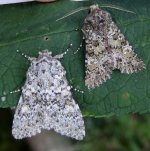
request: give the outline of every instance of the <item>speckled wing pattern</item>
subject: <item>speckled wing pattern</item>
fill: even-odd
[[[22,93],[18,104],[15,112],[12,129],[12,134],[16,139],[20,139],[33,136],[41,132],[42,129],[51,130],[51,129],[61,134],[78,140],[82,140],[85,134],[85,130],[83,118],[79,106],[75,102],[72,96],[71,92],[70,87],[66,78],[66,72],[57,57],[52,57],[48,50],[40,53],[38,58],[32,58],[31,65],[27,72],[27,78],[25,83],[22,89]]]
[[[84,35],[86,46],[86,60],[85,62],[86,70],[85,85],[89,88],[94,88],[98,86],[104,82],[111,77],[111,74],[114,69],[118,69],[122,72],[120,73],[125,73],[130,74],[138,71],[144,68],[145,68],[145,66],[142,60],[138,58],[131,46],[130,46],[128,41],[126,40],[124,36],[120,31],[117,26],[112,20],[112,19],[111,15],[107,12],[100,9],[98,5],[92,5],[90,8],[90,12],[86,18],[85,18],[82,30]]]

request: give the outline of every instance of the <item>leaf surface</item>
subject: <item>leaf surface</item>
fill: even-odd
[[[88,90],[84,85],[85,69],[84,65],[85,55],[85,48],[82,48],[75,56],[74,53],[79,46],[82,40],[82,35],[81,31],[76,31],[77,28],[81,29],[84,19],[89,11],[82,11],[60,21],[56,22],[56,20],[74,9],[85,6],[89,6],[95,3],[96,1],[72,2],[65,0],[63,0],[48,4],[34,3],[36,2],[11,5],[0,6],[0,96],[11,91],[22,87],[26,79],[26,73],[31,63],[16,52],[17,49],[26,54],[33,57],[38,57],[38,52],[44,49],[48,49],[53,52],[53,55],[59,54],[65,51],[69,44],[73,44],[71,50],[61,61],[67,72],[67,79],[73,87],[86,91],[84,94],[73,92],[75,100],[77,101],[84,115],[97,117],[102,116],[119,115],[131,112],[138,112],[142,113],[150,111],[150,66],[149,62],[150,58],[150,6],[149,0],[112,0],[111,4],[122,7],[135,12],[137,14],[127,13],[109,8],[103,8],[111,13],[113,19],[135,50],[138,55],[146,64],[146,70],[142,70],[142,71],[132,75],[122,74],[118,71],[114,71],[111,79],[99,87],[91,90]],[[0,107],[12,107],[16,106],[20,96],[20,93],[14,93],[1,98]],[[105,1],[97,0],[97,4],[110,4],[110,1]]]

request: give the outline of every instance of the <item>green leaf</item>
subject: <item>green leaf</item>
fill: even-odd
[[[149,63],[150,57],[150,8],[149,0],[112,0],[111,4],[122,7],[135,12],[137,14],[128,13],[116,10],[110,8],[105,10],[110,12],[114,20],[131,44],[140,58],[145,62],[147,69],[132,75],[122,74],[118,71],[114,71],[111,79],[99,87],[91,90],[88,90],[84,85],[85,69],[84,65],[85,53],[85,47],[75,55],[73,54],[79,46],[82,40],[82,35],[81,31],[76,31],[77,28],[81,29],[84,19],[89,11],[83,11],[75,14],[58,22],[55,20],[74,9],[85,6],[89,6],[96,3],[91,1],[79,2],[73,2],[65,0],[61,0],[54,3],[45,4],[37,3],[31,3],[11,5],[0,6],[0,95],[22,87],[26,78],[26,72],[30,65],[30,62],[15,51],[18,49],[27,55],[36,57],[38,56],[38,52],[44,49],[48,49],[53,52],[53,55],[59,54],[65,51],[65,50],[71,42],[74,45],[71,51],[61,61],[67,72],[67,79],[73,87],[86,91],[84,94],[73,92],[75,99],[79,105],[84,115],[97,117],[100,116],[120,115],[125,113],[134,112],[138,112],[142,113],[150,111],[150,67]],[[20,93],[14,93],[1,98],[0,103],[0,107],[11,107],[16,106],[20,96]],[[97,0],[97,4],[110,4],[109,0],[102,1]]]

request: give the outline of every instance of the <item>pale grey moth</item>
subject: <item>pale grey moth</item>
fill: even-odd
[[[24,86],[22,87],[22,91],[21,96],[17,105],[13,121],[12,132],[13,136],[17,139],[20,139],[33,136],[41,132],[42,129],[53,130],[63,135],[73,138],[77,140],[82,140],[85,135],[85,129],[84,124],[83,117],[79,108],[72,96],[71,87],[68,82],[66,78],[66,72],[59,59],[63,57],[64,53],[53,57],[51,52],[48,52],[48,50],[43,50],[45,51],[39,52],[38,58],[29,58],[31,65],[28,70],[26,76],[26,80]]]

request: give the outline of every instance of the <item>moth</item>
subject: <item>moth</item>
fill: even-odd
[[[111,15],[107,12],[103,10],[97,5],[92,5],[90,8],[90,12],[88,16],[86,17],[84,21],[82,30],[85,38],[86,48],[86,57],[85,64],[86,68],[85,85],[89,88],[94,88],[98,86],[104,82],[108,79],[110,79],[112,71],[116,69],[120,70],[122,72],[120,73],[125,73],[130,74],[138,71],[146,67],[142,60],[138,58],[134,51],[132,47],[121,32],[120,31],[117,26],[112,20],[112,19]]]
[[[12,130],[13,135],[16,139],[20,139],[33,136],[41,132],[42,129],[53,130],[63,135],[73,138],[77,140],[82,140],[85,135],[85,129],[83,117],[78,105],[72,97],[71,88],[66,78],[66,72],[59,59],[63,58],[63,57],[66,52],[62,54],[53,57],[51,52],[48,52],[48,50],[43,50],[45,51],[39,52],[38,58],[33,58],[29,57],[31,64],[27,72],[26,76],[26,80],[24,86],[22,87],[22,91],[14,116]]]
[[[121,73],[125,73],[130,74],[136,72],[145,68],[145,65],[142,60],[138,58],[134,51],[132,47],[121,32],[117,26],[113,21],[111,16],[108,12],[103,10],[97,5],[94,5],[90,6],[90,11],[83,23],[82,31],[84,36],[85,42],[86,51],[85,60],[86,73],[85,80],[85,85],[89,88],[94,88],[102,84],[106,81],[111,78],[111,74],[113,70],[117,69],[121,71]],[[62,19],[72,14],[82,10],[89,9],[89,7],[85,7],[75,10],[70,13],[59,19],[58,20]],[[109,6],[106,5],[101,7],[109,7],[118,9],[124,11],[134,13],[134,12],[115,7],[116,6]]]

